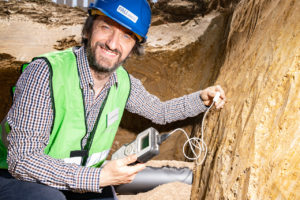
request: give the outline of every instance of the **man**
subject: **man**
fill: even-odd
[[[131,182],[137,173],[145,168],[145,164],[128,165],[135,162],[137,158],[134,154],[124,159],[110,161],[102,166],[108,154],[121,119],[124,109],[145,117],[159,124],[164,124],[189,117],[195,116],[207,109],[217,92],[221,92],[221,100],[216,104],[216,108],[222,108],[226,100],[224,92],[220,86],[213,86],[198,92],[165,102],[161,102],[158,98],[148,93],[139,80],[128,74],[121,66],[131,53],[139,54],[142,48],[141,44],[145,42],[151,18],[150,8],[146,0],[117,0],[113,1],[99,0],[90,6],[89,15],[82,32],[83,47],[78,47],[60,52],[46,54],[34,59],[26,68],[17,83],[14,98],[14,102],[7,116],[10,133],[3,131],[1,140],[0,181],[0,199],[116,199],[112,186]],[[7,142],[8,146],[7,163],[5,159]],[[3,122],[2,127],[8,128],[7,123]]]

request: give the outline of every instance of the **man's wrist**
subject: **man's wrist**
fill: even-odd
[[[76,174],[75,175],[75,184],[74,189],[77,190],[84,192],[94,192],[99,193],[103,190],[102,189],[100,186],[100,180],[101,168],[83,167],[79,167],[79,168]]]

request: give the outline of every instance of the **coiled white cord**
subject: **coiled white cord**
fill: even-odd
[[[201,133],[200,138],[196,137],[189,138],[189,137],[185,130],[178,128],[168,133],[168,137],[172,134],[177,131],[180,131],[184,133],[187,138],[186,142],[184,143],[183,148],[182,150],[185,157],[186,158],[189,160],[196,160],[196,164],[199,165],[201,165],[204,161],[206,157],[207,153],[207,146],[204,140],[204,122],[207,115],[207,114],[212,107],[218,100],[220,96],[220,94],[221,93],[217,92],[214,98],[212,103],[206,111],[202,119],[201,129]],[[187,155],[185,151],[185,147],[188,143],[189,145],[191,150],[194,156],[195,157],[191,157]],[[201,157],[202,152],[204,152],[204,155],[200,162],[199,161],[200,155]],[[198,153],[196,153],[195,148],[198,149]]]

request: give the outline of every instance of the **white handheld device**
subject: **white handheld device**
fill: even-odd
[[[136,154],[137,156],[137,161],[142,163],[146,162],[152,158],[153,157],[159,154],[159,146],[161,142],[160,136],[157,130],[151,127],[144,131],[138,134],[138,135],[135,140],[128,144],[123,145],[123,146],[114,153],[112,155],[112,160],[119,159],[126,157],[132,154]]]

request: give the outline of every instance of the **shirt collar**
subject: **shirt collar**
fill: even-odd
[[[80,85],[81,89],[86,88],[93,88],[94,84],[93,78],[92,77],[91,72],[87,58],[86,52],[86,48],[83,46],[81,47],[75,47],[74,52],[76,56],[80,79]],[[111,74],[111,75],[108,82],[106,83],[105,87],[110,87],[116,84],[117,87],[118,81],[116,71]]]

